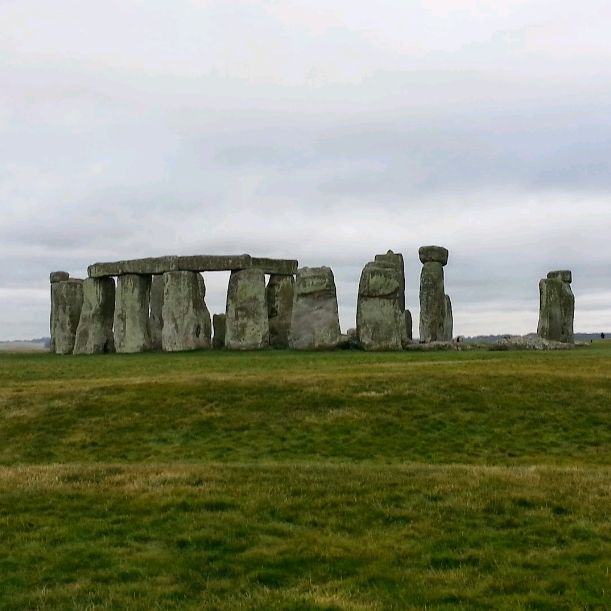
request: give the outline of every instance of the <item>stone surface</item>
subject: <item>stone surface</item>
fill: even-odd
[[[254,350],[269,347],[269,325],[266,298],[265,275],[260,269],[251,268],[232,272],[229,281],[226,308],[226,324],[225,347],[231,350]]]
[[[164,287],[162,313],[163,324],[162,333],[162,349],[169,352],[202,349],[211,347],[211,325],[210,316],[204,302],[205,291],[203,279],[199,273],[187,271],[171,271],[163,274]]]
[[[192,271],[196,272],[215,271],[233,271],[252,268],[259,269],[265,273],[272,274],[293,275],[296,271],[298,264],[297,260],[261,258],[254,258],[247,254],[239,255],[212,255],[170,256],[156,257],[92,264],[88,269],[88,277],[118,276],[127,274],[160,275],[169,271]]]
[[[325,267],[311,268],[305,267],[297,270],[294,299],[289,338],[289,346],[294,349],[303,350],[332,349],[336,347],[340,338],[340,331],[336,290],[332,269]]]
[[[83,283],[83,303],[74,346],[74,354],[95,354],[112,353],[115,349],[114,345],[113,326],[115,299],[115,281],[111,278],[88,278]]]
[[[450,298],[448,295],[445,295],[444,318],[444,326],[443,335],[440,341],[451,341],[453,337],[453,319],[452,306]]]
[[[164,280],[163,275],[156,275],[152,277],[150,298],[149,321],[149,327],[151,342],[151,350],[162,350],[163,308],[164,296]]]
[[[72,354],[83,302],[83,281],[79,279],[69,279],[51,283],[51,314],[50,319],[51,351],[60,354]]]
[[[575,300],[569,282],[562,279],[571,277],[570,271],[561,272],[552,272],[547,279],[542,279],[539,284],[540,298],[540,309],[537,333],[541,338],[557,342],[574,343],[574,337],[573,328]]]
[[[432,262],[439,263],[443,266],[447,265],[449,251],[446,248],[438,246],[422,246],[419,250],[419,256],[420,260],[423,264]]]
[[[221,349],[225,347],[226,323],[226,314],[213,314],[213,327],[214,331],[213,340],[213,348],[217,349]]]
[[[359,286],[356,317],[358,338],[361,345],[365,350],[400,350],[406,340],[405,315],[401,306],[402,274],[396,266],[389,266],[379,262],[372,262],[365,265],[361,275]]]
[[[149,325],[149,311],[151,280],[150,275],[127,274],[118,276],[116,289],[114,320],[114,338],[116,351],[122,353],[133,353],[146,351],[150,349],[151,345]]]
[[[69,279],[69,275],[67,272],[61,271],[50,272],[50,283],[52,283],[64,281]]]
[[[381,254],[375,255],[374,261],[382,264],[386,266],[392,267],[398,270],[401,276],[400,302],[402,310],[405,310],[405,282],[404,259],[402,254],[393,252],[392,250],[388,250],[386,254]]]
[[[406,334],[405,338],[406,342],[404,343],[409,344],[413,339],[413,324],[412,315],[409,310],[405,310],[404,314],[405,318],[405,324]]]
[[[420,312],[419,335],[421,342],[443,341],[445,336],[446,314],[446,298],[444,290],[444,272],[441,262],[425,262],[421,271],[420,286]]]
[[[270,276],[266,290],[269,326],[269,341],[270,347],[277,348],[288,348],[291,319],[293,305],[294,289],[294,280],[293,276],[287,275],[277,275],[275,274]]]
[[[558,270],[556,271],[552,271],[547,274],[547,279],[558,279],[569,284],[572,283],[572,272],[569,270]]]

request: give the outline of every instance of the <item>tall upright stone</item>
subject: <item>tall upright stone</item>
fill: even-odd
[[[113,325],[115,301],[115,283],[113,278],[109,277],[101,278],[86,278],[83,283],[83,305],[78,326],[74,348],[74,354],[94,354],[111,353],[115,351],[113,331]]]
[[[116,289],[114,319],[114,330],[115,350],[120,353],[135,353],[150,350],[151,344],[149,324],[149,312],[151,279],[151,275],[126,274],[118,276]]]
[[[270,276],[266,290],[269,326],[269,339],[270,347],[275,348],[287,348],[289,344],[289,335],[293,305],[294,289],[294,276],[278,275],[275,274]]]
[[[444,318],[444,324],[443,341],[451,341],[453,336],[453,317],[452,306],[450,297],[446,293],[445,297]]]
[[[162,331],[162,349],[169,352],[202,349],[211,347],[211,325],[210,316],[204,302],[205,292],[205,286],[201,274],[189,271],[171,271],[163,274],[164,287],[162,313],[163,326]]]
[[[54,272],[51,276],[51,313],[50,318],[51,350],[57,354],[72,354],[83,302],[83,280],[66,278],[67,274],[63,272]]]
[[[447,264],[448,256],[447,249],[437,246],[424,246],[419,249],[419,258],[423,265],[420,281],[420,316],[419,333],[421,342],[448,341],[449,322],[448,315],[452,311],[448,309],[448,301],[445,294],[444,283],[444,274],[443,267]]]
[[[164,299],[164,279],[163,275],[152,275],[150,300],[149,321],[149,325],[151,340],[151,350],[162,350],[162,344],[163,312],[162,314]]]
[[[226,314],[213,314],[213,349],[221,349],[225,347],[226,323]]]
[[[269,325],[266,298],[265,276],[262,270],[254,268],[250,268],[232,272],[229,281],[226,306],[226,323],[225,348],[232,350],[255,350],[269,347]]]
[[[289,346],[294,349],[303,350],[332,349],[336,347],[340,339],[340,330],[336,289],[332,270],[328,267],[311,268],[305,267],[297,270],[290,332],[289,337]]]
[[[395,269],[400,273],[401,279],[401,286],[399,295],[401,311],[405,311],[405,282],[404,259],[402,253],[395,253],[391,250],[389,250],[384,254],[376,254],[374,261]]]
[[[568,270],[548,272],[546,279],[542,279],[539,284],[540,298],[540,308],[538,328],[537,332],[539,336],[545,339],[567,343],[574,343],[573,329],[575,301],[571,288],[572,273]]]
[[[362,272],[359,285],[356,320],[358,341],[365,350],[400,350],[406,342],[407,334],[405,325],[406,321],[401,298],[403,276],[397,267],[378,262],[371,262],[366,264]]]

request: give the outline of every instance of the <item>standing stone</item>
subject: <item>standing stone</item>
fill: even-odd
[[[164,280],[163,275],[154,275],[152,278],[150,300],[149,325],[151,340],[151,350],[162,350],[162,345],[163,313],[162,314],[164,299]]]
[[[294,289],[294,277],[285,275],[271,275],[267,287],[266,291],[269,325],[269,342],[271,347],[276,348],[287,348],[289,343],[289,335],[293,305]]]
[[[67,279],[63,276],[55,276],[56,281],[51,282],[51,314],[50,318],[51,350],[58,354],[72,354],[83,303],[83,281],[79,279]],[[60,277],[64,279],[57,281]]]
[[[450,298],[448,295],[445,295],[444,318],[444,329],[443,334],[442,341],[451,341],[453,336],[453,319],[452,306]]]
[[[573,330],[575,299],[571,289],[572,273],[567,270],[549,272],[547,278],[541,280],[539,284],[540,296],[540,310],[537,334],[544,339],[568,343],[574,343],[574,335]]]
[[[374,261],[385,265],[386,266],[395,268],[401,274],[401,286],[399,295],[401,311],[405,311],[405,282],[404,261],[402,253],[395,253],[391,250],[388,250],[386,254],[381,254],[375,255]]]
[[[405,318],[405,324],[407,343],[410,343],[413,339],[413,324],[411,312],[409,310],[405,310],[404,314]]]
[[[116,290],[114,320],[114,335],[116,351],[120,353],[130,353],[143,352],[149,350],[151,345],[149,325],[149,311],[151,280],[151,275],[126,274],[118,276]]]
[[[113,277],[88,278],[83,281],[83,305],[78,326],[74,348],[74,354],[97,354],[114,352],[113,322],[115,302],[115,283]]]
[[[361,275],[359,286],[357,305],[357,333],[360,344],[366,350],[401,350],[406,339],[405,315],[401,305],[402,275],[396,267],[377,262],[369,262],[364,268]]]
[[[327,267],[310,268],[305,267],[298,269],[296,277],[294,297],[289,338],[289,346],[294,349],[305,350],[328,349],[335,349],[340,339],[340,330],[335,282],[332,270]]]
[[[262,270],[254,268],[232,271],[229,281],[226,308],[226,324],[225,347],[232,350],[254,350],[269,347],[269,327],[266,297],[265,276]]]
[[[226,314],[213,314],[213,328],[214,332],[213,339],[213,349],[221,349],[225,347],[226,323]]]
[[[162,332],[162,349],[169,352],[202,349],[211,347],[211,329],[210,316],[204,302],[205,286],[201,274],[189,271],[171,271],[163,274],[164,288],[162,314],[163,325]]]
[[[446,264],[448,259],[448,250],[438,246],[426,246],[419,249],[419,257],[423,265],[420,282],[420,316],[419,333],[421,342],[444,341],[447,335],[447,301],[444,289],[444,275],[443,268]]]

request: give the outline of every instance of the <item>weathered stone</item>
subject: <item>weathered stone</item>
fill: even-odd
[[[401,309],[405,311],[405,276],[403,255],[399,253],[395,253],[391,250],[388,250],[386,254],[381,254],[375,255],[374,261],[396,269],[399,271],[401,278],[400,301]]]
[[[288,347],[294,292],[294,280],[293,276],[287,275],[274,275],[270,276],[266,290],[269,325],[269,342],[271,347],[276,348],[286,348]]]
[[[540,296],[540,309],[537,333],[540,337],[548,340],[566,343],[574,343],[573,327],[575,302],[569,281],[563,278],[572,279],[571,273],[566,270],[561,272],[551,272],[546,279],[541,280],[539,284]]]
[[[405,310],[404,314],[405,318],[405,327],[406,331],[404,349],[406,344],[410,344],[413,339],[413,326],[412,315],[409,310]]]
[[[197,273],[197,278],[200,289],[200,292],[202,296],[202,303],[204,314],[204,319],[206,322],[205,330],[205,334],[208,339],[209,348],[211,345],[212,329],[211,316],[208,308],[205,301],[206,292],[206,288],[204,279],[202,273]]]
[[[547,274],[547,279],[558,279],[569,284],[572,283],[572,272],[569,270],[559,270],[557,271],[552,271]]]
[[[238,350],[254,350],[269,347],[269,325],[266,298],[265,276],[260,269],[251,268],[232,272],[229,281],[226,309],[226,326],[225,345],[227,349]]]
[[[88,267],[88,276],[93,277],[116,276],[129,274],[150,275],[160,275],[167,271],[172,271],[178,269],[178,257],[174,256],[166,256],[162,257],[154,257],[106,263],[95,263]]]
[[[51,283],[51,315],[50,319],[51,351],[60,354],[72,354],[83,302],[83,281],[79,279],[69,279]]]
[[[164,351],[172,352],[211,348],[211,325],[209,312],[205,306],[204,299],[205,290],[203,280],[199,273],[187,271],[172,271],[163,274],[164,287],[162,313],[163,324],[162,333],[162,346]]]
[[[151,346],[149,323],[149,311],[151,280],[151,275],[126,274],[118,276],[116,290],[114,320],[114,328],[115,350],[120,353],[131,353],[147,351]]]
[[[265,274],[274,275],[288,275],[292,276],[296,273],[298,266],[298,260],[264,258],[252,257],[252,267],[262,270]]]
[[[226,323],[226,314],[213,314],[213,327],[214,331],[213,340],[213,348],[217,349],[221,349],[225,347]]]
[[[151,350],[162,350],[163,309],[164,297],[164,280],[163,275],[154,275],[152,278],[150,299],[149,326],[151,341]]]
[[[74,354],[98,354],[114,352],[113,324],[115,301],[115,281],[111,278],[87,278],[83,283],[83,305],[78,326],[74,348]]]
[[[69,279],[69,275],[67,272],[61,271],[50,272],[50,283],[54,283],[64,281]]]
[[[290,348],[302,350],[331,349],[336,347],[340,338],[340,331],[336,290],[333,274],[331,269],[327,267],[311,268],[305,267],[297,270],[289,343]]]
[[[252,267],[252,259],[250,255],[246,254],[240,255],[207,255],[179,256],[177,259],[178,269],[186,271],[196,271],[200,272],[209,271],[231,271],[245,269]]]
[[[432,262],[439,263],[443,266],[447,265],[448,257],[448,251],[446,248],[438,246],[422,246],[419,250],[419,256],[420,260],[423,264]]]
[[[444,316],[444,327],[442,341],[451,341],[453,336],[453,319],[452,306],[450,298],[448,295],[445,295]]]
[[[360,344],[366,350],[397,350],[401,349],[406,340],[405,317],[401,304],[402,275],[397,267],[385,265],[379,262],[367,263],[363,270],[360,279],[357,306],[357,333]]]
[[[446,314],[446,297],[444,291],[444,275],[442,263],[429,261],[423,264],[420,281],[420,313],[419,336],[421,342],[443,341],[445,336]]]

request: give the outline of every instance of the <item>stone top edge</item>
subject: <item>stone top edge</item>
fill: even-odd
[[[433,245],[429,245],[427,246],[423,246],[419,248],[419,258],[422,263],[437,262],[445,266],[447,264],[449,251],[444,247]]]
[[[252,268],[258,268],[268,274],[291,275],[295,274],[298,266],[298,261],[290,259],[279,259],[252,257],[246,253],[238,255],[190,255],[180,256],[174,255],[110,262],[97,262],[88,267],[88,277],[95,277],[116,276],[130,274],[156,275],[173,271],[192,271],[196,272],[217,271],[233,271]]]
[[[572,283],[572,272],[569,270],[556,270],[554,271],[550,271],[547,275],[547,279],[559,279],[565,282]]]

